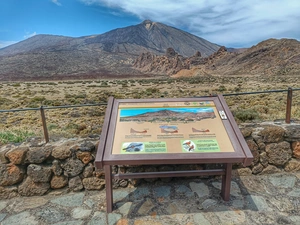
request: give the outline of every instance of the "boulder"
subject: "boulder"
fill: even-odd
[[[84,164],[87,164],[93,160],[94,158],[90,152],[85,152],[80,151],[76,152],[76,154],[77,158],[81,160]]]
[[[30,163],[34,163],[38,164],[43,162],[50,156],[52,152],[53,146],[47,145],[49,146],[36,147],[32,147],[27,153],[26,157],[26,161]]]
[[[174,49],[170,47],[166,49],[166,56],[168,57],[172,57],[176,56],[176,53]]]
[[[63,170],[60,164],[60,161],[59,161],[55,159],[55,160],[52,161],[52,165],[51,169],[52,167],[52,173],[53,171],[54,175],[59,176],[62,174]]]
[[[18,190],[19,194],[20,194],[23,196],[33,196],[37,195],[39,196],[43,195],[49,190],[50,186],[50,184],[49,183],[45,183],[39,182],[40,183],[33,182],[33,180],[29,177],[28,176],[24,182],[20,185],[19,184]]]
[[[81,143],[78,150],[83,152],[86,151],[90,152],[95,150],[95,144],[91,143],[93,142],[87,141],[83,141],[85,142]]]
[[[67,142],[62,142],[57,144],[53,149],[52,152],[52,156],[57,159],[66,159],[70,157],[72,153],[71,150],[72,146],[73,146],[77,143],[74,141],[65,141]]]
[[[263,141],[262,137],[254,134],[252,134],[252,136],[257,145],[259,149],[260,150],[264,151],[265,149],[265,143]]]
[[[78,159],[74,159],[70,158],[65,161],[67,162],[62,163],[61,166],[64,170],[64,175],[68,177],[74,177],[78,175],[82,172],[84,168],[84,164]]]
[[[4,187],[0,186],[0,199],[8,199],[19,196],[18,192],[18,188],[16,186]]]
[[[268,165],[268,160],[267,153],[266,152],[262,152],[260,155],[260,159],[259,162],[264,166],[262,167],[267,167]]]
[[[271,174],[277,173],[281,172],[281,170],[275,166],[273,165],[269,165],[264,169],[263,170],[260,174],[260,175]]]
[[[277,143],[273,143],[266,145],[266,150],[268,161],[271,164],[273,164],[277,166],[282,166],[291,159],[292,155],[292,151],[288,142],[284,141],[283,142]]]
[[[235,170],[232,171],[234,177],[235,176],[247,176],[252,174],[252,172],[250,168],[246,167],[247,168],[239,168]]]
[[[195,52],[194,57],[201,57],[201,52],[200,51],[196,51],[196,54]]]
[[[90,178],[85,178],[82,180],[84,188],[87,190],[99,190],[103,189],[105,184],[105,180],[103,179],[102,179],[95,177],[88,177]]]
[[[14,148],[8,151],[5,155],[9,160],[12,163],[17,165],[19,164],[23,164],[25,160],[26,154],[29,149],[28,147],[17,147],[15,148]]]
[[[83,173],[83,177],[88,178],[86,177],[91,177],[93,175],[94,167],[90,162],[84,169]]]
[[[259,163],[257,165],[252,168],[252,172],[253,174],[257,174],[263,171],[264,167]]]
[[[7,157],[5,156],[7,152],[13,148],[15,147],[11,145],[5,145],[1,147],[0,150],[0,163],[7,164],[5,163],[9,163],[9,161]]]
[[[20,166],[19,166],[12,164],[0,164],[0,185],[3,186],[8,186],[19,183],[20,182],[23,180],[25,172],[23,168]]]
[[[294,141],[296,142],[292,142],[292,146],[293,156],[296,158],[300,158],[300,141]]]
[[[290,125],[285,127],[286,129],[285,135],[285,139],[288,141],[296,141],[300,140],[300,125],[298,124],[296,125]]]
[[[47,166],[38,165],[34,164],[30,164],[27,168],[27,175],[31,178],[33,182],[49,182],[51,179],[52,172],[51,167]]]
[[[260,158],[259,154],[258,147],[254,140],[250,139],[251,140],[246,140],[246,142],[250,150],[251,151],[254,158],[252,164],[253,165],[257,164],[259,161],[259,156]]]
[[[62,175],[63,176],[53,176],[50,183],[51,188],[56,189],[62,188],[66,186],[68,183],[68,178],[66,176]]]
[[[261,131],[260,131],[258,135],[262,137],[263,141],[263,142],[267,143],[271,143],[280,142],[284,140],[285,131],[282,127],[273,125],[275,126],[270,126],[266,127]]]
[[[244,138],[251,136],[253,129],[249,127],[244,127],[246,128],[240,128],[241,133],[242,133]]]
[[[77,177],[74,177],[69,180],[69,184],[68,185],[70,190],[75,191],[79,191],[83,189],[83,186],[82,181],[79,176],[75,176]]]
[[[300,160],[298,159],[293,159],[289,161],[285,166],[284,170],[287,172],[289,172],[300,171]]]

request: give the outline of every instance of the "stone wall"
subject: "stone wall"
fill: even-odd
[[[8,198],[20,195],[25,196],[42,195],[57,189],[69,191],[94,190],[99,190],[105,187],[104,174],[103,170],[96,170],[94,167],[94,160],[97,147],[99,143],[98,138],[75,139],[65,139],[55,142],[44,144],[42,140],[37,138],[33,138],[20,145],[14,145],[10,144],[1,147],[0,152],[0,199],[4,198]],[[241,124],[240,128],[248,145],[252,152],[254,160],[251,166],[244,168],[240,165],[234,165],[234,175],[240,175],[263,174],[276,173],[284,170],[288,172],[300,170],[300,124],[260,123],[262,124]],[[120,173],[142,171],[140,172],[200,169],[210,168],[217,165],[174,165],[140,166],[131,167],[121,166],[114,166],[112,171]],[[115,188],[120,187],[125,187],[129,185],[137,185],[141,180],[115,180],[113,184]],[[156,179],[143,179],[147,182],[152,182]],[[161,178],[166,182],[173,178]]]

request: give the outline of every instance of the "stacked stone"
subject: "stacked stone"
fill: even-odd
[[[254,157],[253,163],[250,167],[246,168],[242,168],[238,169],[238,172],[243,175],[250,174],[267,174],[279,172],[283,170],[287,172],[298,171],[300,170],[300,125],[291,125],[283,124],[279,125],[268,123],[258,124],[260,125],[252,124],[247,124],[242,127],[241,130],[248,145]]]
[[[39,144],[25,143],[19,146],[9,145],[3,146],[0,150],[0,198],[8,198],[20,195],[25,196],[42,195],[53,189],[58,189],[66,187],[70,190],[75,191],[79,191],[83,189],[90,190],[99,190],[103,188],[105,183],[103,171],[96,171],[93,165],[95,155],[98,141],[82,140],[63,140],[57,143],[45,144]]]
[[[94,162],[96,152],[99,142],[95,139],[63,139],[62,141],[45,144],[43,142],[31,141],[18,146],[12,145],[6,145],[0,148],[0,199],[5,198],[9,198],[20,195],[25,196],[42,195],[50,191],[63,188],[67,191],[96,190],[100,190],[105,187],[104,171],[95,169]],[[241,165],[235,165],[237,175],[267,174],[285,171],[287,172],[300,171],[300,124],[295,125],[263,123],[264,124],[245,124],[240,128],[247,143],[254,157],[252,165],[244,169]],[[113,173],[126,173],[143,172],[166,171],[211,169],[221,165],[208,165],[165,165],[129,166],[123,165],[117,166],[113,166]],[[141,180],[133,179],[134,180],[116,179],[113,182],[113,188],[124,187],[130,185],[135,186],[139,184]],[[143,179],[147,182],[153,182],[158,179]],[[163,181],[167,182],[172,178],[162,178]]]

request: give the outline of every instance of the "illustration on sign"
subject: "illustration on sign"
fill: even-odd
[[[213,139],[205,139],[203,140],[181,140],[181,144],[183,152],[220,152],[220,148],[218,144],[217,140]]]
[[[167,149],[166,142],[126,142],[122,144],[122,149],[121,153],[124,154],[128,154],[132,153],[136,154],[137,153],[166,153],[167,151]]]
[[[199,121],[205,119],[211,118],[215,118],[216,116],[212,107],[203,107],[201,108],[138,108],[120,109],[120,122],[162,122],[181,121],[185,122],[194,121]]]

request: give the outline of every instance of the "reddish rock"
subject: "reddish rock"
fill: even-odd
[[[66,176],[62,175],[63,176],[53,176],[50,183],[51,187],[51,188],[56,189],[62,188],[66,186],[68,183],[68,178]]]
[[[81,160],[84,164],[87,164],[94,159],[90,152],[82,152],[80,151],[76,153],[77,158]]]
[[[87,178],[84,178],[82,181],[83,185],[86,190],[99,190],[103,189],[105,184],[105,180],[103,179],[102,179],[95,177],[91,177]]]
[[[292,151],[289,143],[284,141],[285,142],[275,143],[274,143],[266,145],[266,151],[268,159],[268,162],[277,166],[282,166],[291,159],[292,155]]]
[[[0,185],[3,186],[9,186],[15,184],[16,184],[22,181],[25,173],[23,168],[19,166],[12,164],[0,164]]]
[[[296,141],[292,143],[292,147],[293,155],[295,158],[300,158],[300,141]]]
[[[9,160],[12,163],[17,165],[19,164],[23,164],[26,156],[26,154],[29,149],[28,147],[17,147],[13,149],[12,149],[5,154],[5,155]]]
[[[50,186],[50,184],[48,183],[41,183],[33,182],[31,178],[29,177],[27,177],[25,181],[20,185],[19,184],[18,190],[19,194],[20,194],[23,196],[34,196],[36,195],[40,196],[44,194],[49,190]]]

